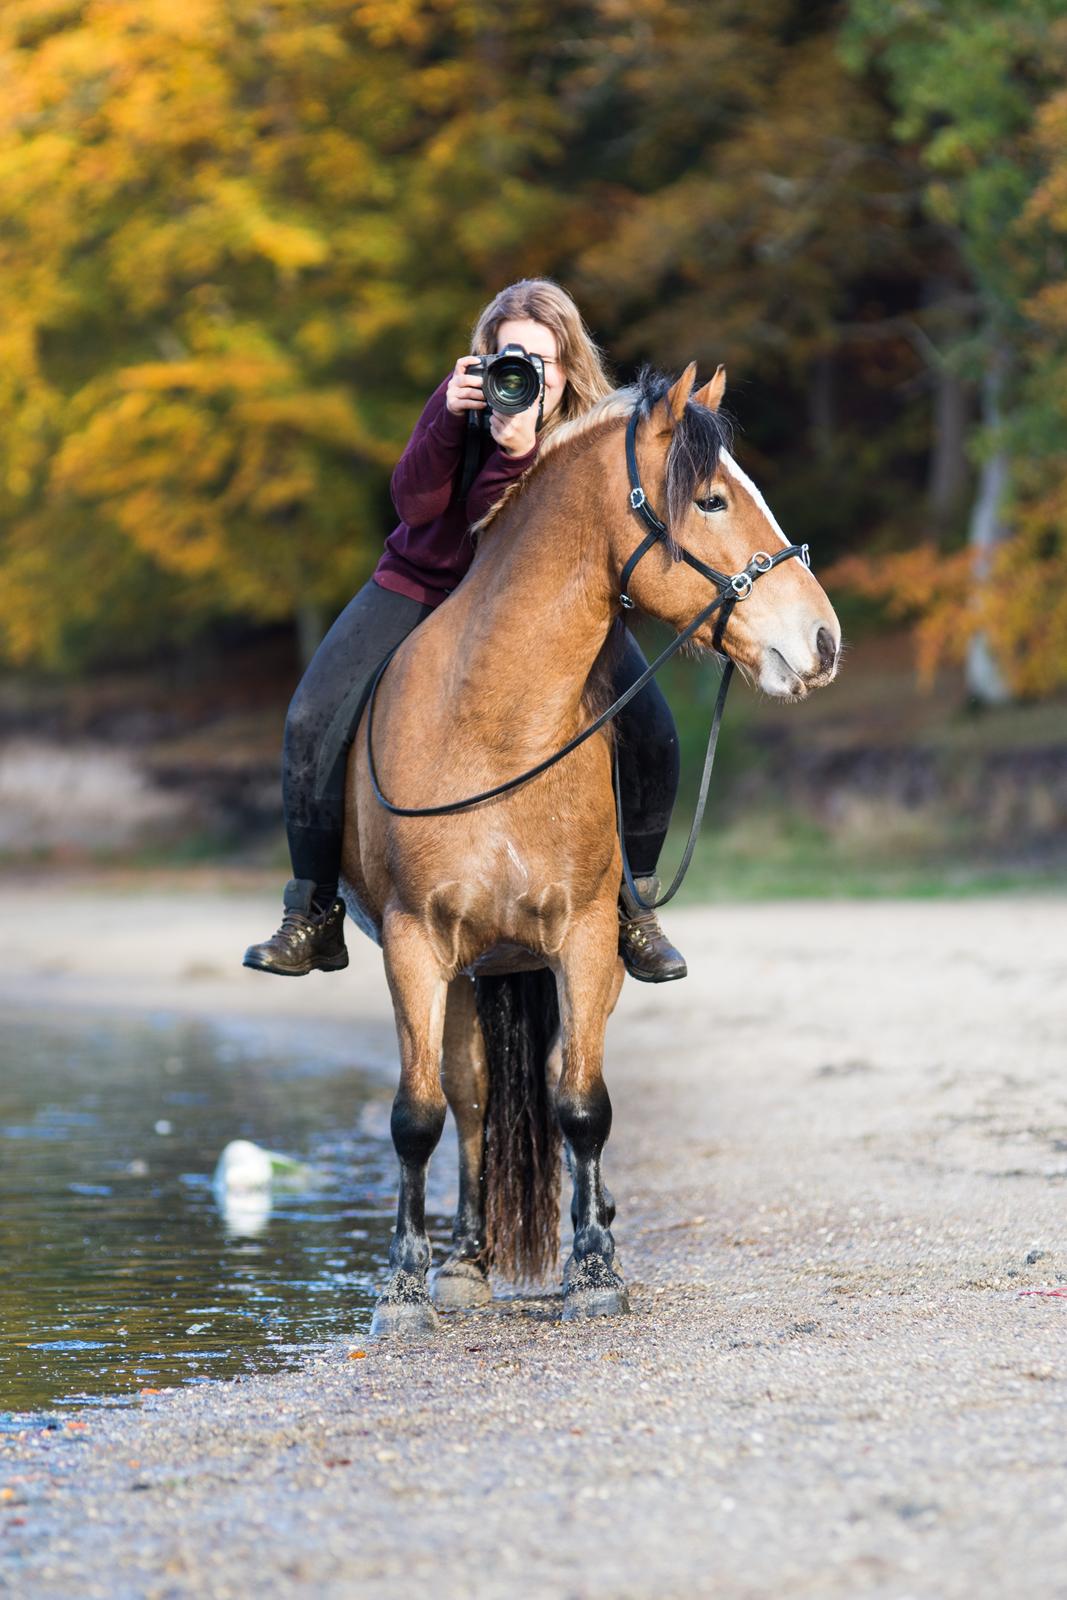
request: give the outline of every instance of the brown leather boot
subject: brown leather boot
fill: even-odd
[[[684,978],[687,974],[687,966],[684,958],[668,939],[660,925],[656,912],[642,909],[633,899],[624,881],[620,892],[619,907],[619,950],[628,973],[640,981],[658,983]],[[646,901],[653,901],[659,893],[660,883],[654,875],[634,878],[639,895]]]
[[[303,976],[314,970],[333,971],[347,967],[349,959],[343,936],[344,903],[337,899],[325,913],[317,913],[312,902],[316,885],[310,880],[292,879],[286,886],[283,898],[284,914],[280,927],[271,938],[247,949],[242,965],[277,975]]]

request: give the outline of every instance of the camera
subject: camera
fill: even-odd
[[[499,354],[482,356],[468,367],[467,371],[481,373],[483,380],[483,393],[488,409],[504,415],[516,415],[544,398],[544,364],[541,357],[527,353],[521,345],[509,344]],[[481,413],[482,425],[488,427],[488,413]]]

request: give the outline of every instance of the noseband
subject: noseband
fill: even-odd
[[[757,580],[794,556],[810,567],[809,546],[793,544],[772,555],[758,550],[741,571],[731,576],[714,569],[684,549],[678,549],[682,560],[716,587],[716,597],[668,645],[624,693],[583,730],[552,755],[521,774],[490,789],[447,804],[417,808],[398,807],[388,800],[380,788],[373,755],[373,715],[377,690],[394,651],[382,662],[373,681],[367,705],[366,748],[370,781],[377,802],[391,814],[406,817],[440,816],[464,811],[513,790],[545,772],[595,734],[630,703],[712,616],[718,613],[712,647],[721,655],[723,636],[735,606],[749,597]],[[625,883],[637,906],[651,911],[673,899],[688,870],[705,809],[721,722],[734,667],[733,659],[726,657],[710,728],[696,811],[679,867],[667,891],[655,901],[646,902],[638,892],[628,860],[624,838],[617,740],[614,751],[614,783],[617,822]],[[630,487],[629,505],[649,529],[641,543],[625,563],[620,576],[620,604],[624,610],[636,609],[628,587],[637,564],[658,542],[672,548],[668,527],[654,512],[641,485],[636,456],[636,438],[639,416],[636,409],[630,416],[626,437],[626,459]]]

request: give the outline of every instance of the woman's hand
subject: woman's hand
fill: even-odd
[[[499,447],[506,455],[519,456],[527,454],[536,444],[536,428],[539,406],[535,403],[525,411],[512,415],[502,415],[492,411],[490,419],[490,430],[493,438]]]
[[[480,357],[469,355],[458,359],[446,390],[446,407],[449,412],[459,415],[467,411],[485,409],[485,403],[482,392],[482,376],[480,372],[467,372],[470,365],[479,363]]]

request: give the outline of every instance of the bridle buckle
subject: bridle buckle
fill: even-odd
[[[730,580],[730,586],[733,592],[733,598],[739,601],[747,599],[753,590],[753,578],[746,572],[742,572],[733,576]]]
[[[771,570],[774,565],[774,560],[766,551],[757,551],[751,557],[750,564],[760,573],[765,573]]]
[[[646,503],[647,498],[643,487],[637,486],[631,489],[629,497],[629,501],[631,508],[635,511],[639,511]]]

